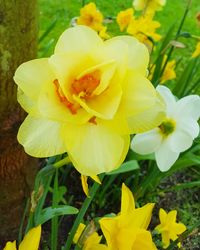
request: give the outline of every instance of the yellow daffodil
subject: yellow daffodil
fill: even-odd
[[[88,176],[81,175],[81,181],[83,190],[87,197],[89,197],[89,190],[87,180],[88,180]],[[100,184],[101,184],[101,182],[99,178],[97,177],[99,176],[90,176],[94,181]]]
[[[200,56],[200,42],[198,42],[196,46],[196,48],[192,55],[192,58],[196,58],[196,57]]]
[[[168,62],[166,66],[160,81],[162,85],[165,81],[171,80],[176,78],[176,71],[175,73],[176,61],[174,60],[172,60]]]
[[[113,217],[109,217],[100,219],[100,225],[103,233],[106,239],[109,250],[125,250],[123,249],[130,250],[138,250],[136,249],[145,250],[155,250],[156,248],[152,240],[151,233],[147,229],[151,219],[152,210],[155,205],[150,203],[140,208],[136,209],[133,196],[130,190],[123,183],[122,188],[121,211],[117,216]]]
[[[41,235],[41,227],[40,225],[32,229],[27,233],[22,241],[19,246],[19,250],[38,250],[39,246],[40,239]],[[16,241],[12,242],[8,242],[3,250],[17,250],[16,243]]]
[[[148,40],[148,37],[151,37],[154,41],[158,41],[162,38],[161,37],[160,35],[156,33],[156,29],[160,27],[160,23],[158,21],[154,21],[150,16],[142,16],[138,18],[133,18],[130,23],[127,29],[127,33],[132,35],[138,39],[140,41],[144,43]]]
[[[80,11],[80,16],[77,20],[77,24],[81,25],[85,25],[90,27],[95,30],[98,31],[102,30],[102,26],[103,20],[104,19],[102,13],[98,10],[97,9],[95,3],[91,2],[83,7]]]
[[[81,245],[81,249],[86,250],[102,250],[107,249],[107,246],[100,243],[102,236],[99,236],[97,232],[96,233],[95,228],[91,227],[87,228],[83,223],[80,223],[80,224],[75,235],[73,240],[74,244],[78,244]]]
[[[173,210],[168,213],[166,213],[164,209],[161,208],[159,212],[159,214],[160,224],[155,228],[162,236],[163,247],[166,248],[168,247],[170,243],[170,238],[173,242],[174,241],[179,237],[176,235],[179,235],[183,233],[186,229],[186,226],[182,223],[177,223],[176,221],[177,211],[175,210]]]
[[[133,17],[134,10],[132,9],[134,8],[130,8],[123,11],[120,11],[117,16],[117,20],[116,18],[118,24],[120,28],[120,31],[123,31],[130,23]]]
[[[143,132],[158,126],[162,121],[165,114],[165,104],[146,76],[149,59],[148,49],[132,36],[120,36],[104,41],[100,38],[96,32],[88,27],[78,25],[66,30],[61,36],[56,46],[54,54],[49,58],[36,59],[22,64],[15,73],[14,79],[18,86],[18,101],[28,114],[18,133],[18,140],[24,147],[27,153],[36,157],[49,157],[67,152],[71,161],[80,173],[87,176],[92,176],[104,172],[108,172],[118,167],[124,160],[129,148],[130,134]]]
[[[142,10],[146,13],[152,13],[150,14],[154,15],[154,12],[157,11],[162,10],[162,7],[166,4],[166,0],[134,0],[133,3],[134,8],[137,10]]]

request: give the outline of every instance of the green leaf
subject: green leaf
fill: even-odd
[[[46,222],[56,216],[67,215],[76,214],[78,213],[78,209],[74,207],[70,206],[63,205],[55,208],[50,207],[43,209],[36,223],[37,225],[42,224]]]
[[[122,173],[131,171],[136,170],[140,168],[138,162],[136,160],[133,160],[126,162],[122,164],[119,168],[108,173],[105,174],[109,175],[112,175]]]

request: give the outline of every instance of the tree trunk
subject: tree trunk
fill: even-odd
[[[37,18],[37,0],[30,0],[26,1],[22,0],[0,0],[0,250],[7,239],[11,240],[16,239],[23,211],[26,198],[29,195],[32,188],[37,165],[35,160],[29,157],[25,154],[23,149],[18,143],[16,137],[19,126],[26,115],[19,106],[16,97],[17,88],[13,81],[13,76],[16,69],[21,63],[36,57],[37,49],[37,35],[38,31]]]

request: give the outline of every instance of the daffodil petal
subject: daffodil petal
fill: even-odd
[[[161,224],[165,224],[166,223],[167,215],[167,214],[164,209],[161,208],[159,211],[159,217]]]
[[[150,81],[141,75],[138,74],[131,71],[128,71],[128,72],[124,80],[123,87],[122,85],[123,93],[122,100],[120,108],[121,108],[122,112],[128,115],[129,116],[140,113],[156,103],[157,93]]]
[[[134,210],[135,209],[135,205],[134,198],[132,193],[127,186],[123,183],[122,185],[122,189],[121,204],[121,214],[125,214]]]
[[[60,124],[56,122],[48,120],[44,118],[38,118],[28,115],[22,124],[19,130],[18,135],[17,137],[19,141],[24,147],[26,152],[31,155],[35,157],[48,157],[57,155],[66,152],[65,146],[61,136],[60,135]]]
[[[177,106],[174,115],[177,118],[183,118],[183,113],[184,115],[184,117],[189,117],[195,120],[198,120],[200,117],[200,97],[197,95],[191,95],[182,98],[177,102]]]
[[[156,162],[160,171],[164,172],[169,170],[171,166],[175,163],[179,156],[179,153],[177,152],[175,152],[170,149],[169,142],[168,144],[165,140],[161,145],[160,147],[155,153]]]
[[[88,26],[77,25],[77,26],[67,29],[60,37],[56,45],[55,49],[55,53],[64,53],[74,51],[78,53],[90,53],[90,52],[98,47],[103,45],[103,41],[98,35],[95,31],[87,27]]]
[[[74,165],[81,174],[89,176],[96,175],[104,172],[108,172],[120,166],[124,159],[127,153],[129,145],[129,136],[121,136],[115,133],[102,125],[98,119],[96,124],[88,122],[87,124],[81,125],[68,124],[68,126],[63,126],[62,131],[62,135],[66,143],[67,150],[72,161]]]
[[[158,85],[156,89],[162,97],[166,105],[167,110],[167,114],[170,115],[171,112],[174,111],[174,106],[176,105],[176,101],[175,96],[171,93],[170,89],[164,86],[162,86]]]
[[[41,89],[44,83],[51,82],[55,79],[55,77],[48,62],[48,58],[43,58],[41,59],[37,59],[29,61],[20,65],[16,71],[14,77],[14,79],[16,83],[25,94],[27,96],[35,100],[37,100],[38,97]]]
[[[155,247],[153,243],[151,233],[149,231],[145,230],[139,230],[139,231],[137,235],[136,239],[132,247],[132,249],[143,250],[155,250]]]
[[[140,154],[147,154],[154,153],[159,147],[162,141],[162,138],[161,133],[160,133],[158,128],[156,128],[154,129],[144,133],[135,135],[132,140],[131,145],[131,149],[137,153]]]
[[[99,96],[96,96],[88,100],[85,100],[75,95],[73,95],[74,100],[78,103],[90,114],[97,117],[104,119],[112,119],[117,111],[117,110],[119,106],[122,94],[122,91],[120,85],[116,83],[117,84],[113,84]]]
[[[128,68],[133,70],[138,73],[143,74],[141,75],[146,76],[147,72],[147,69],[149,61],[149,53],[147,47],[136,39],[136,38],[129,36],[118,36],[108,40],[108,43],[112,44],[118,41],[120,41],[123,43],[125,43],[128,49],[127,54],[128,52]]]
[[[97,175],[93,175],[91,176],[90,176],[94,181],[100,184],[101,184],[101,181]]]
[[[197,121],[191,118],[189,118],[183,117],[186,118],[181,120],[181,121],[178,120],[176,125],[178,130],[179,128],[184,131],[188,134],[194,139],[199,135],[199,131],[200,129],[199,125]]]
[[[12,242],[7,242],[6,245],[3,250],[17,250],[16,245],[16,241]]]
[[[165,105],[158,95],[153,106],[151,106],[142,112],[139,113],[127,118],[127,121],[130,129],[132,133],[142,133],[155,128],[155,127],[159,126],[166,116],[165,109]]]
[[[18,86],[17,97],[17,99],[23,109],[28,113],[33,114],[31,115],[35,114],[38,114],[39,110],[37,108],[36,101],[35,101],[27,96]]]
[[[186,227],[183,223],[175,223],[177,224],[173,225],[173,229],[171,229],[175,232],[174,233],[179,235],[180,234],[181,234],[186,231],[187,228]]]
[[[84,175],[81,175],[81,181],[83,190],[86,196],[89,197],[89,190],[87,181],[88,177]]]
[[[77,109],[77,110],[76,114],[72,114],[68,107],[61,101],[60,101],[59,97],[56,92],[56,86],[53,85],[53,83],[51,84],[44,85],[44,87],[41,92],[40,96],[38,100],[38,105],[40,112],[40,114],[48,119],[53,120],[59,122],[66,122],[79,123],[79,124],[83,123],[87,121],[91,118],[92,115],[87,113],[83,108]]]
[[[27,233],[25,237],[21,243],[19,247],[19,250],[38,250],[39,246],[40,239],[41,235],[41,225],[38,226],[32,229]]]
[[[193,137],[191,135],[184,131],[179,129],[180,130],[176,129],[171,136],[169,136],[168,142],[169,142],[171,150],[178,153],[186,150],[192,146],[193,141]]]
[[[80,223],[73,239],[73,241],[76,245],[77,244],[79,239],[85,228],[86,227],[85,224],[81,223]]]
[[[119,229],[118,226],[118,218],[116,217],[112,217],[114,218],[103,218],[99,220],[100,226],[103,233],[106,239],[107,244],[110,249],[115,249],[116,245],[116,240],[113,236],[117,235]],[[134,235],[133,236],[134,238]]]

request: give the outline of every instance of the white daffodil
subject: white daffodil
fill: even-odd
[[[190,95],[177,100],[168,88],[163,86],[158,86],[157,90],[163,98],[165,102],[167,107],[166,112],[166,117],[164,121],[156,128],[144,133],[138,134],[134,137],[131,143],[131,149],[137,153],[144,155],[146,154],[155,153],[155,158],[158,166],[161,171],[167,171],[175,162],[178,158],[180,153],[190,148],[192,144],[194,139],[198,136],[199,132],[199,127],[198,120],[200,116],[200,97],[197,95]]]

